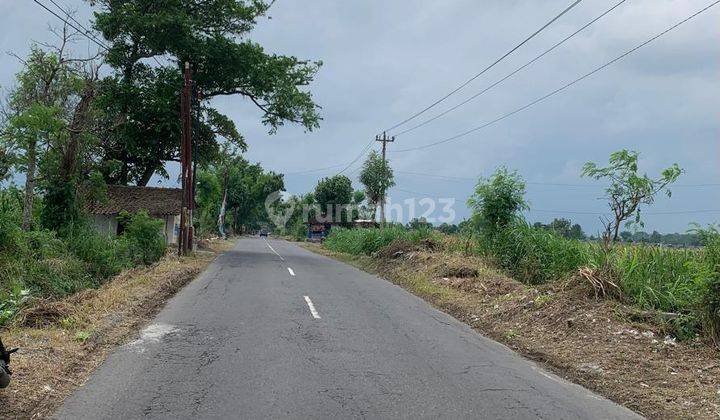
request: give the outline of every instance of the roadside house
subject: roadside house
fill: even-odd
[[[143,210],[153,217],[164,221],[163,234],[168,244],[173,244],[177,243],[182,203],[182,189],[166,188],[110,185],[107,189],[107,199],[101,202],[97,201],[91,202],[86,205],[87,212],[92,216],[95,227],[99,232],[114,235],[121,234],[124,228],[123,223],[118,221],[118,216],[123,212],[134,214]]]

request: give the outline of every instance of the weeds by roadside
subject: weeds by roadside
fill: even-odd
[[[229,249],[233,241],[205,241],[205,249],[187,257],[177,257],[173,252],[151,266],[134,268],[124,271],[96,289],[87,289],[63,298],[30,302],[3,330],[2,337],[6,343],[21,348],[13,359],[14,373],[12,386],[0,393],[0,405],[3,409],[1,418],[49,418],[62,399],[83,382],[114,348],[134,336],[141,326],[164,306],[165,302],[207,266],[219,252]]]
[[[34,299],[58,298],[89,288],[96,288],[111,277],[130,267],[150,264],[160,259],[166,250],[165,240],[159,234],[159,221],[153,219],[144,212],[128,217],[127,227],[123,235],[117,237],[105,236],[98,233],[88,223],[69,226],[60,234],[51,230],[39,229],[26,231],[21,229],[21,205],[19,198],[8,193],[0,193],[0,327],[6,324],[22,306]]]
[[[354,255],[371,255],[379,251],[394,241],[405,241],[413,243],[417,243],[428,240],[439,239],[441,235],[431,229],[407,229],[401,226],[392,226],[382,229],[353,229],[335,228],[329,237],[325,240],[324,245],[329,249]]]
[[[719,343],[720,320],[720,234],[714,228],[698,230],[705,246],[699,249],[675,249],[646,245],[618,245],[608,248],[598,243],[565,239],[549,231],[518,222],[496,231],[491,235],[476,235],[472,237],[442,234],[430,229],[411,229],[395,226],[384,229],[335,229],[323,244],[329,250],[355,255],[387,255],[395,253],[398,244],[421,244],[425,247],[430,242],[446,251],[461,250],[470,255],[479,255],[517,280],[530,285],[567,281],[574,279],[599,282],[607,286],[602,296],[615,298],[644,310],[651,310],[666,314],[666,328],[680,339],[690,339],[700,334]]]

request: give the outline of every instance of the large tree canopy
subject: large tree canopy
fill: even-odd
[[[313,79],[321,63],[304,61],[296,58],[269,54],[258,44],[246,39],[248,33],[269,8],[269,3],[258,0],[91,0],[98,10],[95,14],[95,26],[110,44],[106,59],[117,73],[104,81],[99,102],[111,129],[104,141],[106,152],[105,161],[115,163],[106,169],[106,177],[113,182],[146,184],[154,172],[164,174],[163,161],[178,160],[180,130],[179,105],[183,63],[190,62],[199,109],[194,136],[198,161],[202,164],[212,162],[220,151],[218,143],[224,140],[242,150],[246,148],[244,140],[231,120],[210,106],[210,99],[220,95],[241,95],[261,110],[263,122],[272,134],[287,121],[299,123],[309,130],[317,128],[320,118],[311,94],[304,89]],[[171,64],[157,67],[162,62]]]

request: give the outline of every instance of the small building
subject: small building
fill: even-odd
[[[135,186],[128,186],[110,185],[107,189],[107,199],[100,202],[87,203],[86,210],[93,218],[95,228],[100,232],[112,235],[121,234],[124,228],[123,224],[118,222],[118,216],[123,212],[134,214],[144,210],[151,216],[164,221],[163,234],[168,244],[173,244],[177,243],[182,205],[182,190],[175,188],[166,188]]]

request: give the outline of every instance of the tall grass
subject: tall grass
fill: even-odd
[[[388,245],[395,240],[401,240],[414,243],[427,239],[437,238],[441,235],[430,228],[412,229],[407,229],[401,226],[394,225],[380,229],[356,229],[334,228],[329,236],[325,239],[324,246],[333,251],[342,252],[354,255],[372,255]]]
[[[409,229],[399,226],[393,226],[383,229],[335,229],[324,243],[328,249],[355,255],[373,255],[397,240],[416,243],[429,238],[446,250],[480,254],[510,274],[516,280],[529,284],[537,284],[568,279],[584,267],[596,269],[620,287],[623,300],[639,308],[677,314],[670,328],[681,338],[689,338],[700,332],[712,338],[720,345],[720,232],[713,228],[697,231],[705,247],[698,249],[675,249],[646,245],[617,245],[607,248],[598,243],[564,239],[551,231],[532,227],[522,221],[492,234],[476,232],[469,236],[458,236],[450,238],[430,229]]]
[[[587,243],[575,240],[567,240],[548,230],[533,228],[522,221],[490,235],[480,235],[478,239],[478,251],[506,270],[515,278],[528,284],[537,284],[566,276],[574,272],[588,261],[591,250]]]
[[[516,279],[530,285],[569,278],[583,267],[597,268],[621,288],[622,296],[626,301],[640,308],[677,314],[674,327],[678,336],[687,337],[702,329],[719,341],[718,335],[720,331],[720,234],[714,229],[700,230],[705,246],[700,249],[673,249],[648,245],[628,245],[618,244],[608,248],[596,243],[565,239],[547,230],[531,227],[522,221],[501,231],[490,234],[479,233],[476,250],[493,261]]]
[[[61,297],[88,288],[96,287],[122,270],[136,265],[149,264],[157,260],[164,254],[166,247],[164,239],[160,234],[160,222],[152,219],[146,214],[140,213],[131,217],[124,234],[118,238],[101,235],[88,225],[82,223],[65,229],[65,235],[61,237],[56,232],[48,230],[36,230],[26,231],[21,229],[21,197],[11,191],[0,191],[0,325],[5,324],[30,297]]]

